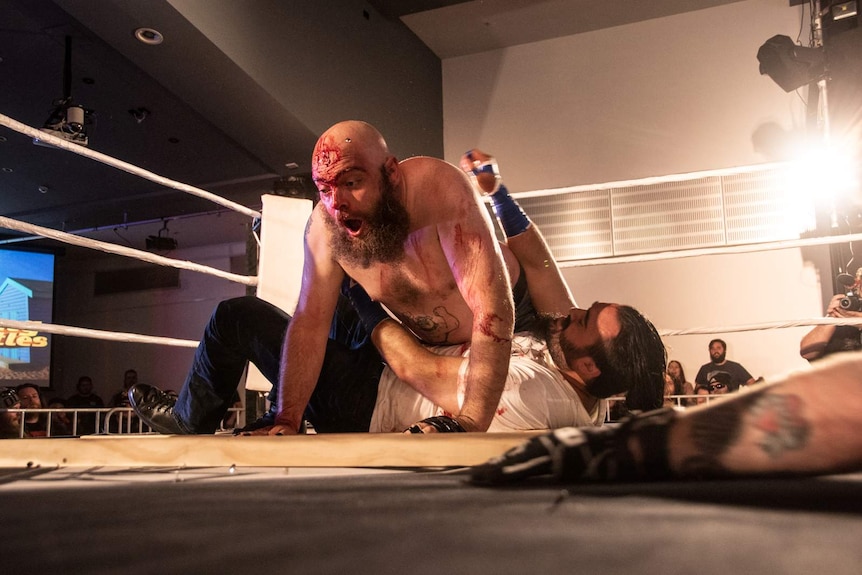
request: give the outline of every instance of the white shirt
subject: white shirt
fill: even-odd
[[[501,432],[550,429],[568,426],[601,426],[605,419],[608,405],[606,400],[598,400],[592,410],[587,411],[575,391],[554,366],[544,342],[527,334],[516,334],[513,340],[509,371],[499,405],[488,432]],[[401,432],[420,420],[437,415],[451,415],[396,377],[389,367],[384,367],[378,387],[378,394],[369,432]],[[458,404],[463,406],[464,394],[464,379],[469,351],[462,345],[429,347],[434,353],[463,357],[458,386]]]

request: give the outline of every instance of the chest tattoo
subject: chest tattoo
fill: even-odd
[[[432,314],[428,315],[419,314],[415,315],[404,315],[404,321],[419,338],[429,343],[436,344],[445,344],[450,343],[448,339],[451,333],[457,330],[460,326],[460,321],[443,306],[439,306],[433,309]]]

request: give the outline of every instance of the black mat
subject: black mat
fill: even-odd
[[[504,490],[468,486],[459,474],[413,473],[359,476],[214,480],[205,474],[175,482],[110,482],[110,476],[94,477],[99,486],[35,488],[19,475],[13,485],[0,486],[0,573],[17,573],[339,573],[400,574],[523,573],[802,574],[859,574],[862,570],[862,475],[802,479],[725,481],[561,487],[538,483]]]

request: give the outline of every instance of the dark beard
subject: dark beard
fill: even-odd
[[[712,358],[712,362],[717,365],[718,365],[722,364],[725,360],[726,356],[726,352],[725,352],[716,358]]]
[[[537,338],[548,342],[551,338],[552,328],[557,320],[557,317],[548,314],[536,313],[536,320],[533,324],[532,334]]]
[[[399,261],[404,256],[404,244],[409,232],[409,214],[396,196],[394,187],[384,169],[381,167],[380,201],[375,211],[366,218],[363,223],[364,229],[362,237],[352,238],[338,225],[328,212],[324,212],[325,220],[331,231],[331,248],[337,261],[366,269],[373,263],[390,263]]]
[[[534,336],[545,341],[552,360],[560,369],[570,369],[568,358],[574,359],[579,355],[575,349],[570,346],[567,341],[560,338],[561,333],[559,325],[559,316],[538,313],[532,332]]]

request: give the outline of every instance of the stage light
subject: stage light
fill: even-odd
[[[840,144],[811,144],[800,146],[788,167],[786,186],[800,203],[812,198],[822,205],[835,207],[858,202],[857,198],[860,189],[859,174],[854,148],[848,141]]]
[[[818,81],[825,76],[826,60],[822,49],[797,46],[788,36],[776,35],[765,42],[758,50],[757,58],[760,63],[759,71],[763,75],[767,75],[788,93],[804,85]]]

